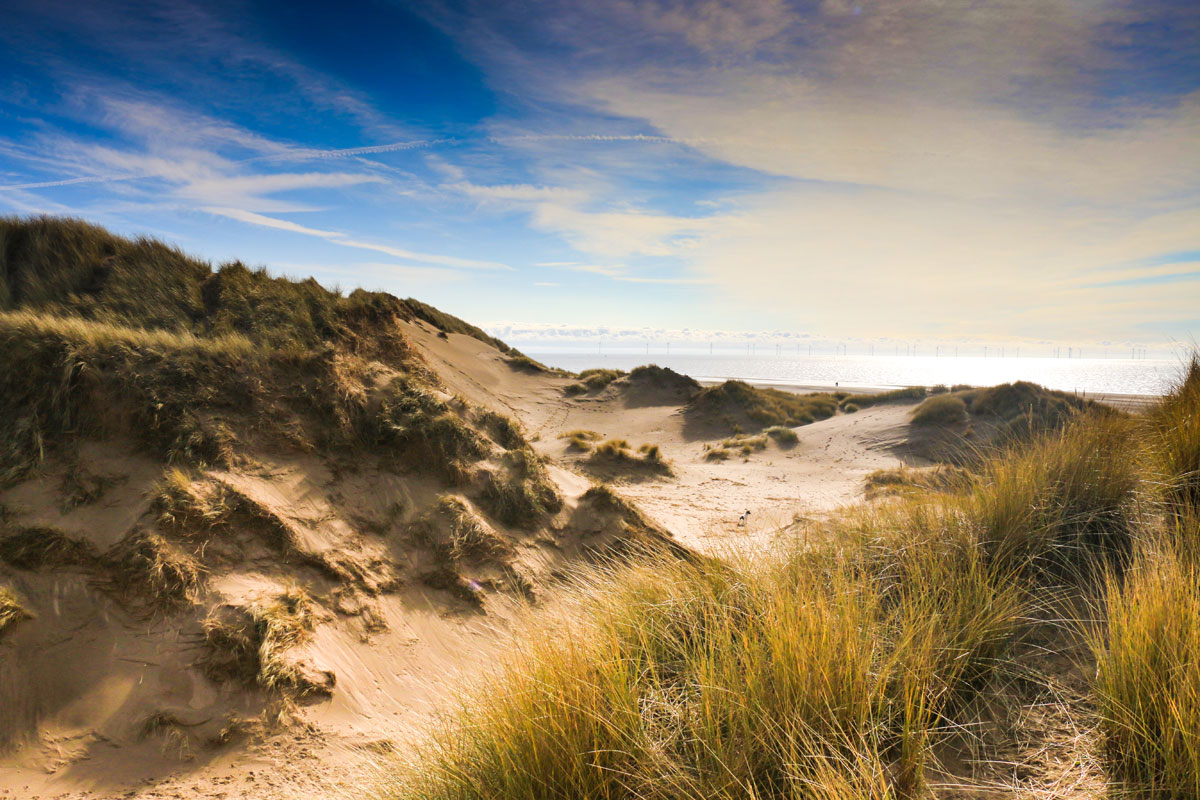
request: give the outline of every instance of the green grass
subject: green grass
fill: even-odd
[[[944,394],[938,394],[924,400],[913,412],[911,421],[915,425],[953,425],[965,423],[967,419],[967,405],[960,397]]]

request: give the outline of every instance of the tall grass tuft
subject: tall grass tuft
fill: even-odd
[[[930,530],[920,545],[881,559],[866,545],[848,562],[833,547],[817,552],[797,547],[760,562],[682,561],[666,558],[604,568],[577,581],[563,614],[545,623],[561,627],[556,636],[525,637],[505,667],[466,697],[420,756],[420,766],[398,780],[396,796],[424,798],[502,798],[885,797],[914,796],[923,789],[929,746],[987,676],[1020,622],[1026,600],[1015,582],[987,568],[981,551],[963,545],[942,527]]]
[[[1167,548],[1145,556],[1121,581],[1114,578],[1108,582],[1104,614],[1106,626],[1092,637],[1097,663],[1095,685],[1106,742],[1106,760],[1112,775],[1128,795],[1176,800],[1200,797],[1200,566],[1173,549]],[[1200,536],[1200,526],[1193,525],[1185,534],[1190,537]]]

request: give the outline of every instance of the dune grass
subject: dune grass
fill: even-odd
[[[634,452],[631,444],[626,439],[610,439],[596,446],[587,461],[588,466],[609,470],[615,470],[631,472],[642,471],[663,475],[673,475],[673,469],[663,454],[658,444],[644,443]]]
[[[944,394],[938,394],[924,400],[913,412],[911,420],[914,425],[952,425],[964,423],[967,419],[967,405],[960,397]]]
[[[504,524],[530,529],[547,515],[558,512],[562,507],[562,502],[539,457],[528,447],[509,451],[503,456],[500,470],[494,474],[489,474],[479,499],[480,504],[496,519]]]
[[[596,368],[581,371],[578,376],[588,391],[597,392],[602,390],[615,380],[626,375],[624,371],[620,370]]]
[[[798,443],[799,439],[798,435],[792,428],[784,426],[771,426],[763,430],[763,433],[775,440],[780,447],[793,447]]]
[[[920,400],[926,397],[926,387],[914,386],[876,393],[849,394],[841,398],[839,405],[844,409],[846,406],[853,405],[860,409],[883,403],[902,401]]]
[[[701,389],[693,398],[685,411],[691,421],[718,424],[731,431],[740,428],[757,431],[769,427],[794,427],[833,416],[837,410],[837,398],[827,393],[798,394],[769,388],[756,387],[742,381],[727,381],[721,384]]]
[[[939,465],[929,468],[917,468],[905,467],[877,470],[867,475],[865,489],[868,499],[900,494],[936,492],[951,492],[966,491],[972,488],[974,476],[964,468],[948,465]]]
[[[1062,630],[1055,616],[1066,598],[1101,598],[1102,618],[1090,630],[1105,746],[1102,762],[1118,796],[1195,798],[1200,770],[1200,576],[1196,571],[1200,516],[1187,498],[1193,473],[1173,473],[1190,444],[1179,431],[1192,406],[1184,394],[1200,391],[1200,370],[1162,407],[1182,416],[1172,424],[1162,416],[1139,420],[1102,413],[1074,413],[1062,428],[994,452],[972,476],[958,471],[929,490],[842,512],[802,539],[787,539],[764,556],[684,561],[658,556],[579,575],[560,611],[542,624],[571,634],[520,636],[504,666],[462,697],[383,795],[413,798],[913,798],[923,796],[941,742],[977,725],[980,709],[1001,702],[1027,667],[1009,656],[1014,646],[1040,625]]]
[[[1097,664],[1095,685],[1106,742],[1105,755],[1112,774],[1126,793],[1137,797],[1186,798],[1200,797],[1200,579],[1200,564],[1171,548],[1143,555],[1123,579],[1110,578],[1102,611],[1104,624],[1092,638]],[[1193,540],[1200,535],[1200,526],[1193,522],[1179,534]]]
[[[178,544],[155,532],[142,530],[130,534],[105,554],[106,568],[113,584],[129,603],[139,605],[153,612],[169,613],[187,606],[197,599],[205,570],[197,558]]]
[[[15,592],[5,586],[0,586],[0,640],[5,636],[6,632],[21,622],[33,618],[33,614],[22,605]]]
[[[236,682],[270,691],[302,696],[319,690],[319,686],[311,685],[294,662],[287,657],[287,652],[309,639],[315,620],[314,603],[305,590],[298,586],[290,586],[275,594],[252,603],[246,608],[226,606],[216,607],[203,624],[207,652],[201,663],[206,675],[216,682]]]

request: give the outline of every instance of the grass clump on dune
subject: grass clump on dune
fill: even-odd
[[[502,466],[497,473],[488,475],[480,496],[480,502],[494,518],[505,524],[520,527],[531,527],[549,514],[557,513],[562,507],[562,502],[541,461],[531,449],[527,448],[509,451],[504,455]]]
[[[1149,441],[1145,458],[1162,514],[1159,526],[1140,530],[1127,571],[1109,573],[1099,624],[1091,625],[1091,642],[1097,663],[1094,682],[1105,739],[1105,756],[1119,793],[1142,797],[1189,798],[1200,796],[1200,492],[1195,457],[1200,451],[1200,427],[1195,416],[1200,404],[1200,366],[1194,357],[1181,384],[1141,423]]]
[[[955,396],[942,394],[932,396],[925,400],[913,411],[912,420],[913,425],[952,425],[964,423],[967,419],[967,406],[961,398]]]
[[[926,387],[914,386],[871,394],[849,394],[840,399],[840,405],[844,408],[850,405],[854,405],[859,409],[879,404],[892,402],[917,400],[924,399],[926,395]]]
[[[624,371],[611,369],[595,368],[582,371],[577,375],[587,389],[592,392],[597,392],[604,389],[615,380],[626,375]]]
[[[572,635],[526,640],[500,676],[489,681],[421,758],[422,765],[399,796],[428,798],[721,797],[795,797],[840,785],[880,798],[921,788],[927,748],[941,718],[958,710],[1018,624],[1023,605],[1020,594],[963,551],[958,561],[910,556],[884,566],[840,563],[833,553],[788,552],[766,564],[665,561],[608,569],[576,588],[576,612],[563,622]]]
[[[393,447],[427,465],[439,468],[452,484],[462,484],[467,480],[470,465],[487,455],[489,449],[477,432],[467,425],[457,413],[427,390],[408,379],[399,377],[394,379],[385,392],[373,424],[377,443]]]
[[[216,608],[203,623],[207,652],[201,662],[205,675],[217,682],[234,682],[295,696],[326,693],[330,687],[325,680],[316,681],[303,670],[300,664],[288,657],[288,652],[309,639],[316,621],[314,602],[302,587],[292,586],[244,607],[224,606]]]
[[[568,439],[568,448],[580,452],[587,452],[591,450],[594,442],[600,439],[601,435],[593,431],[578,429],[563,434],[558,438],[563,439]]]
[[[33,614],[22,606],[15,592],[6,587],[0,586],[0,639],[4,636],[7,631],[21,622],[33,618]]]
[[[0,560],[16,568],[28,570],[38,570],[46,567],[81,566],[91,566],[97,559],[95,548],[88,542],[70,538],[59,531],[48,527],[34,526],[8,531],[0,540]]]
[[[973,476],[967,471],[959,467],[947,465],[938,465],[931,468],[915,468],[905,467],[876,470],[867,476],[865,484],[867,499],[898,494],[932,492],[953,492],[969,490],[972,486]]]
[[[921,492],[848,511],[820,525],[827,537],[782,540],[772,553],[752,559],[682,561],[661,557],[606,567],[580,578],[561,613],[544,624],[571,634],[519,638],[503,670],[484,679],[417,754],[414,769],[397,777],[393,795],[415,798],[764,798],[923,798],[939,747],[980,726],[982,709],[1005,705],[1029,668],[1013,655],[1034,630],[1063,632],[1062,612],[1095,595],[1097,576],[1113,575],[1104,591],[1104,617],[1091,633],[1108,776],[1118,793],[1169,798],[1196,797],[1200,772],[1200,582],[1195,570],[1200,513],[1175,486],[1195,476],[1171,473],[1182,443],[1164,441],[1175,428],[1163,419],[1133,420],[1103,413],[1074,414],[1062,429],[1016,443],[982,461],[975,477],[958,473],[932,482],[953,492]],[[1200,370],[1186,389],[1200,393]],[[1189,410],[1187,401],[1163,406]]]
[[[623,439],[610,439],[596,446],[586,463],[591,467],[610,471],[614,469],[632,472],[641,470],[663,475],[670,475],[673,471],[657,444],[645,443],[640,446],[635,454],[629,442]]]
[[[1094,677],[1105,739],[1105,755],[1113,775],[1132,797],[1200,798],[1200,568],[1195,561],[1178,552],[1162,551],[1146,555],[1122,580],[1110,579],[1102,609],[1104,625],[1094,633],[1093,644],[1098,666]],[[1200,526],[1194,522],[1180,533],[1194,540],[1200,536]]]
[[[742,381],[728,381],[700,390],[689,404],[685,412],[691,422],[716,424],[730,430],[743,424],[754,430],[777,426],[794,427],[833,416],[837,410],[837,399],[832,395],[823,393],[799,394],[773,389],[755,387]]]
[[[168,540],[160,534],[143,530],[131,534],[116,545],[105,556],[106,566],[114,586],[129,601],[142,604],[152,611],[170,612],[186,606],[196,599],[200,590],[204,568],[196,558],[177,544]]]
[[[798,434],[791,428],[783,426],[772,426],[764,429],[763,433],[775,440],[782,447],[791,447],[796,445],[799,440]]]

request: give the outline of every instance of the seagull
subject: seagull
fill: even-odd
[[[744,527],[746,524],[750,515],[750,510],[745,511],[739,518],[738,526]]]

